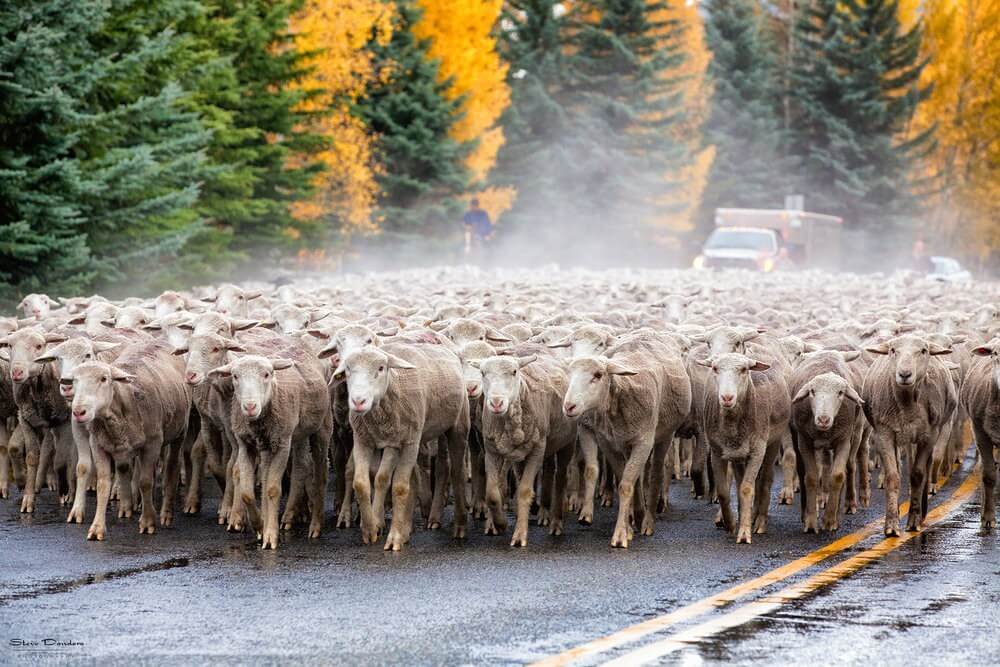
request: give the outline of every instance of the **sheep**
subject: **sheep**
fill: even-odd
[[[935,357],[950,354],[951,350],[929,343],[918,335],[907,334],[867,348],[867,352],[877,357],[865,377],[861,395],[866,416],[873,429],[873,436],[883,469],[886,503],[884,530],[885,536],[896,537],[900,535],[898,504],[900,481],[900,460],[905,453],[910,461],[910,504],[907,531],[919,531],[928,509],[929,473],[930,460],[938,439],[950,435],[944,428],[950,424],[957,402],[957,393],[949,370]]]
[[[862,401],[855,388],[854,378],[847,362],[859,357],[859,352],[850,353],[828,352],[807,353],[794,371],[790,385],[792,400],[791,424],[804,488],[801,498],[805,533],[817,533],[817,503],[820,481],[820,457],[829,457],[829,463],[823,467],[824,488],[829,490],[822,526],[822,530],[835,531],[839,528],[840,499],[842,488],[847,480],[847,467],[856,455],[860,445],[863,429]],[[848,503],[856,502],[853,480],[849,480],[847,494]]]
[[[482,418],[482,432],[485,440],[487,488],[487,499],[490,512],[485,527],[486,535],[496,535],[504,531],[507,523],[503,510],[500,489],[500,471],[504,462],[523,465],[517,491],[516,522],[510,546],[528,546],[528,516],[534,493],[535,479],[545,457],[555,457],[555,483],[553,495],[542,503],[551,509],[550,535],[562,535],[563,504],[568,463],[573,453],[576,437],[576,422],[564,415],[561,406],[568,384],[566,373],[559,363],[532,355],[527,357],[497,356],[471,361],[470,365],[482,371],[484,404]]]
[[[45,294],[32,293],[24,297],[17,306],[17,309],[22,310],[25,318],[41,321],[47,318],[52,308],[57,308],[60,304]]]
[[[0,348],[9,348],[10,377],[24,443],[26,478],[21,504],[21,513],[34,513],[36,491],[41,486],[53,455],[56,459],[61,499],[64,503],[69,493],[68,465],[74,450],[67,403],[60,393],[57,373],[51,366],[33,361],[45,352],[47,345],[64,342],[66,337],[57,333],[44,333],[36,328],[29,327],[13,331],[0,340]]]
[[[455,494],[453,537],[464,538],[467,524],[463,462],[469,429],[469,407],[460,360],[450,349],[436,345],[387,344],[382,347],[367,346],[343,356],[338,371],[346,375],[351,413],[350,422],[354,432],[353,456],[355,465],[353,486],[361,512],[362,542],[368,544],[378,541],[384,518],[372,509],[381,511],[390,479],[392,483],[394,514],[384,549],[398,551],[408,542],[412,528],[413,499],[411,480],[421,443],[445,438],[451,463],[451,481]],[[368,471],[377,449],[383,452],[375,482],[375,496],[373,500]]]
[[[617,337],[615,332],[611,327],[601,324],[585,324],[574,331],[568,336],[558,341],[548,344],[549,348],[570,348],[570,358],[585,356],[601,356],[616,343]]]
[[[12,426],[16,424],[18,408],[14,398],[13,385],[10,379],[10,371],[9,360],[0,356],[0,498],[5,499],[9,497],[9,481],[13,465],[16,478],[23,477],[23,471],[19,471],[20,456],[11,454],[9,447],[11,435],[13,430]],[[19,326],[16,318],[0,318],[0,337],[4,337],[16,330]]]
[[[704,404],[704,427],[711,451],[711,459],[720,509],[716,523],[731,533],[736,529],[736,544],[752,543],[752,533],[761,534],[766,532],[774,463],[788,429],[790,398],[783,374],[767,360],[761,360],[737,353],[726,353],[697,362],[713,371],[706,385]],[[730,467],[735,474],[738,493],[738,526],[733,520],[730,504]]]
[[[580,357],[572,361],[569,368],[569,384],[563,403],[564,415],[580,420],[578,426],[582,449],[595,441],[610,463],[618,479],[619,512],[611,543],[612,547],[627,548],[634,536],[629,513],[635,499],[635,514],[644,536],[653,534],[663,475],[663,462],[674,435],[689,413],[691,406],[691,384],[678,351],[667,343],[654,339],[626,339],[610,351],[611,357]],[[637,483],[652,454],[653,467],[647,498],[634,497]],[[591,502],[592,489],[583,502]]]
[[[138,459],[142,508],[139,524],[139,534],[154,534],[156,529],[153,489],[156,467],[165,446],[167,450],[162,477],[161,525],[170,525],[178,476],[177,465],[179,453],[188,432],[191,396],[183,380],[183,363],[171,355],[163,343],[151,342],[131,346],[118,357],[113,365],[98,361],[88,361],[75,368],[72,408],[73,420],[87,429],[97,477],[97,509],[87,535],[88,540],[103,541],[107,535],[106,512],[111,489],[112,461],[116,464]]]
[[[231,428],[238,445],[238,472],[239,498],[263,549],[276,549],[278,545],[278,511],[283,476],[290,456],[294,456],[292,484],[294,488],[296,472],[312,460],[312,484],[306,486],[311,508],[308,538],[319,538],[323,523],[327,475],[327,450],[333,426],[325,377],[317,360],[302,350],[289,350],[290,358],[269,358],[257,355],[247,355],[209,372],[211,378],[231,378],[233,386]],[[258,512],[255,496],[255,469],[258,465],[261,472],[262,511]]]
[[[470,418],[469,449],[472,477],[472,513],[474,518],[487,519],[485,452],[482,431],[482,415],[483,373],[475,362],[496,355],[496,349],[484,341],[474,341],[461,347],[458,355],[462,364],[464,379],[470,407]]]
[[[969,371],[960,393],[961,404],[971,421],[974,438],[982,463],[981,529],[985,534],[996,528],[995,491],[997,476],[995,448],[1000,446],[1000,364],[1000,339],[994,338],[985,344],[976,347],[971,351],[978,358]]]
[[[213,304],[211,309],[222,315],[245,319],[250,318],[249,301],[262,297],[260,292],[244,290],[234,285],[227,284],[220,287],[216,292],[214,296],[201,298],[202,302]]]
[[[458,346],[477,340],[487,342],[493,342],[506,343],[513,342],[512,338],[489,326],[475,320],[464,318],[434,322],[429,326],[432,330],[439,331]]]

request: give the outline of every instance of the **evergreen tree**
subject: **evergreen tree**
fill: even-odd
[[[451,138],[450,133],[462,103],[462,97],[450,99],[447,93],[451,81],[439,81],[439,62],[428,57],[428,41],[415,38],[413,28],[420,18],[420,9],[410,0],[399,0],[396,5],[391,38],[388,44],[369,43],[374,55],[375,77],[355,106],[355,112],[363,121],[374,138],[373,154],[378,167],[376,178],[380,191],[377,197],[375,214],[378,227],[390,237],[412,239],[419,236],[450,236],[447,231],[456,229],[461,206],[455,197],[467,186],[469,176],[463,161],[469,148]]]
[[[714,90],[710,115],[704,126],[706,142],[715,146],[715,154],[697,221],[701,237],[714,227],[714,210],[720,207],[778,208],[783,206],[783,196],[794,191],[796,174],[793,159],[786,158],[787,134],[784,130],[780,105],[783,95],[783,84],[776,57],[776,47],[753,0],[712,0],[707,9],[706,36],[713,58],[708,67]]]
[[[527,227],[557,243],[568,234],[597,243],[638,237],[643,223],[661,210],[658,200],[672,188],[665,175],[687,157],[674,139],[669,131],[679,118],[677,82],[670,73],[683,59],[677,40],[679,28],[674,21],[662,18],[665,3],[636,0],[597,0],[579,5],[563,16],[560,3],[544,0],[521,0],[508,3],[502,51],[510,66],[512,103],[506,117],[507,142],[500,152],[494,181],[517,188],[517,201],[505,218],[514,226]]]
[[[898,20],[898,3],[894,0],[816,0],[803,9],[796,24],[796,44],[791,78],[796,111],[792,123],[794,151],[802,162],[809,209],[842,216],[848,225],[868,231],[893,231],[915,208],[908,171],[912,159],[929,146],[931,130],[909,140],[900,139],[918,104],[930,91],[917,83],[925,64],[920,57],[921,25],[904,30]]]

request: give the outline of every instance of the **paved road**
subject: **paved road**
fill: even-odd
[[[328,529],[319,541],[296,534],[276,552],[262,552],[245,536],[226,534],[213,520],[217,500],[209,500],[201,517],[179,517],[176,526],[151,536],[138,536],[136,521],[109,520],[109,541],[100,544],[85,541],[86,527],[63,524],[65,513],[47,492],[34,516],[19,515],[14,500],[0,503],[0,664],[132,664],[142,655],[152,664],[246,663],[253,655],[293,664],[527,664],[647,620],[662,616],[764,574],[833,541],[832,535],[802,535],[796,509],[773,505],[770,533],[740,547],[713,527],[714,507],[689,498],[687,481],[672,485],[673,506],[651,538],[639,538],[627,552],[609,548],[613,511],[601,509],[593,527],[568,526],[566,535],[554,539],[533,525],[528,549],[511,549],[506,539],[483,536],[478,528],[465,543],[454,543],[446,532],[416,530],[411,547],[397,555],[361,545],[357,531]],[[657,660],[690,664],[726,662],[776,664],[830,663],[909,664],[947,658],[951,664],[995,664],[991,627],[1000,591],[997,535],[978,535],[978,494],[937,525],[850,576],[811,595],[723,631],[710,633]],[[631,651],[727,611],[732,605],[573,664],[594,664],[631,655]],[[801,580],[880,541],[878,534],[760,592],[765,593]],[[873,507],[845,520],[838,537],[853,532],[882,516],[881,492],[875,491]],[[971,458],[937,498],[949,497],[972,468]],[[13,646],[47,639],[74,644],[69,646]]]

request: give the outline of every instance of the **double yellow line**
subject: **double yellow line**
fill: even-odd
[[[693,619],[745,597],[754,592],[788,578],[881,532],[884,522],[880,519],[866,525],[861,529],[761,576],[663,615],[648,620],[534,663],[531,667],[559,667],[605,653],[687,620]],[[778,608],[785,603],[802,598],[855,572],[865,565],[896,549],[920,534],[908,532],[897,538],[887,538],[870,548],[797,584],[789,586],[775,593],[745,604],[730,612],[630,652],[605,664],[621,667],[647,663],[725,630],[736,627]],[[973,495],[979,486],[979,473],[975,472],[968,475],[952,495],[929,512],[924,523],[926,529],[942,521]],[[908,513],[908,502],[900,507],[900,516]]]

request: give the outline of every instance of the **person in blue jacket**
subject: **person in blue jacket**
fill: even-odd
[[[470,200],[469,208],[463,217],[465,232],[465,254],[469,255],[474,251],[480,251],[493,236],[493,224],[487,212],[480,208],[480,202],[476,197]]]

